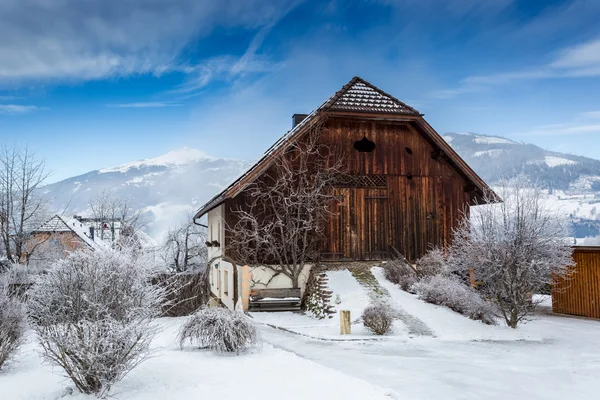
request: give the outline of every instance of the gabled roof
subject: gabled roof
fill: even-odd
[[[418,111],[378,88],[358,77],[355,77],[325,103],[325,108],[331,111],[343,111],[396,114],[411,115],[421,115]]]
[[[32,233],[48,233],[71,232],[86,244],[92,248],[97,248],[98,244],[91,239],[86,233],[86,229],[80,222],[75,219],[70,219],[69,221],[65,221],[60,215],[55,215],[40,226]]]
[[[278,152],[284,145],[303,133],[307,128],[317,121],[322,114],[329,113],[350,113],[381,114],[399,117],[404,116],[419,125],[421,129],[431,142],[443,152],[451,163],[467,180],[472,182],[480,191],[489,190],[488,186],[423,118],[423,114],[380,89],[359,77],[354,77],[338,91],[313,111],[303,120],[284,135],[248,168],[229,185],[200,208],[194,216],[194,220],[200,217],[223,202],[225,199],[234,197],[239,193],[261,173],[271,165],[273,159],[272,155]]]

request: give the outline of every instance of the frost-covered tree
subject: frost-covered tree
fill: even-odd
[[[181,272],[198,269],[206,266],[208,260],[206,243],[207,237],[207,233],[205,228],[194,223],[191,215],[184,223],[177,227],[169,230],[163,249],[163,257],[166,264],[176,272]]]
[[[9,288],[9,284],[8,273],[0,274],[0,370],[4,364],[18,349],[23,342],[26,325],[26,310],[24,304],[15,296],[10,297]]]
[[[454,233],[448,259],[453,269],[468,276],[470,270],[474,271],[475,281],[481,282],[479,289],[483,295],[495,302],[508,326],[514,328],[534,310],[536,303],[532,299],[532,295],[551,283],[554,276],[566,277],[569,272],[568,266],[573,262],[570,249],[568,222],[557,210],[553,210],[547,203],[543,192],[539,186],[530,182],[523,174],[514,178],[501,181],[496,190],[502,202],[490,191],[484,193],[483,204],[489,204],[471,208],[470,218],[466,215]]]
[[[47,201],[40,194],[39,188],[44,182],[48,176],[45,166],[45,162],[41,160],[28,148],[20,149],[5,146],[0,148],[0,237],[3,255],[11,262],[26,263],[29,257],[34,250],[28,246],[32,231],[42,223],[47,215]]]
[[[273,165],[258,180],[247,187],[242,195],[246,203],[232,212],[236,223],[226,228],[231,232],[228,245],[237,260],[251,266],[264,266],[272,270],[275,276],[281,274],[289,278],[294,288],[299,288],[299,278],[305,266],[319,257],[319,247],[323,240],[324,225],[331,212],[329,207],[335,199],[330,189],[333,181],[345,170],[343,160],[334,148],[319,143],[321,125],[317,124],[304,137],[288,147],[283,153],[274,156]]]
[[[118,197],[109,191],[103,191],[94,198],[88,204],[94,221],[98,223],[96,234],[103,240],[113,240],[115,248],[130,248],[140,244],[136,233],[143,228],[147,223],[143,210],[137,209],[132,198],[128,197]],[[114,233],[116,223],[120,224],[120,234],[118,239]]]
[[[33,287],[28,293],[29,314],[45,358],[62,369],[80,391],[87,394],[105,395],[111,386],[147,357],[150,351],[150,342],[157,330],[152,319],[159,314],[165,290],[151,284],[152,271],[144,265],[130,252],[100,249],[95,251],[80,251],[72,253],[66,258],[58,261],[43,275],[39,276]]]

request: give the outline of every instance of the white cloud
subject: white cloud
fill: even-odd
[[[553,136],[564,135],[596,134],[600,134],[600,124],[576,124],[559,124],[544,126],[536,127],[529,131],[521,134],[526,135],[533,135],[538,136],[542,135],[546,136],[549,135]]]
[[[596,71],[596,74],[600,74],[600,38],[588,42],[565,49],[561,51],[559,56],[549,65],[554,68],[569,69],[574,74],[586,71]]]
[[[274,27],[278,24],[280,20],[298,5],[300,1],[296,0],[289,3],[287,7],[280,10],[255,34],[244,53],[241,57],[236,57],[229,55],[221,55],[208,59],[194,66],[190,66],[184,69],[190,75],[189,79],[177,88],[170,92],[175,93],[195,95],[195,92],[203,88],[211,81],[220,79],[229,81],[252,74],[271,72],[275,71],[279,66],[278,62],[274,62],[264,55],[256,54],[267,36]]]
[[[109,107],[128,108],[153,108],[172,107],[183,106],[179,103],[165,102],[134,102],[132,103],[108,104]]]
[[[39,107],[35,106],[30,106],[10,104],[0,104],[0,115],[14,115],[27,113],[39,110]]]
[[[492,85],[500,85],[522,80],[531,80],[555,78],[564,78],[595,77],[600,76],[600,37],[588,42],[568,48],[559,51],[559,55],[552,61],[546,64],[537,66],[527,69],[499,73],[486,75],[470,76],[460,81],[460,85],[456,88],[442,90],[432,93],[432,97],[445,98],[455,97],[461,94],[483,90]]]
[[[590,111],[588,112],[584,112],[580,114],[580,117],[584,119],[600,119],[600,111]]]
[[[180,67],[185,63],[180,56],[192,41],[208,35],[218,27],[258,30],[271,22],[284,6],[284,0],[273,1],[253,0],[242,1],[224,0],[217,2],[210,0],[156,0],[152,1],[74,0],[45,1],[41,0],[0,0],[0,37],[11,39],[0,41],[0,83],[18,85],[25,81],[40,80],[87,80],[134,74],[160,74]]]

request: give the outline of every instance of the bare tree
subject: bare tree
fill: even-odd
[[[44,161],[37,158],[35,154],[27,148],[21,149],[6,147],[0,148],[0,230],[3,252],[10,262],[17,262],[26,263],[33,249],[28,249],[27,244],[32,230],[43,222],[43,218],[47,216],[46,211],[47,202],[40,194],[38,190],[48,176]]]
[[[169,230],[163,249],[163,256],[166,264],[176,272],[182,272],[206,266],[208,259],[206,243],[207,237],[206,228],[193,223],[191,215],[183,224],[176,228]]]
[[[532,294],[537,293],[545,286],[552,282],[553,277],[567,277],[569,270],[568,266],[572,264],[571,250],[568,239],[569,235],[568,222],[557,210],[552,210],[545,201],[542,189],[528,180],[525,176],[520,175],[512,179],[502,181],[497,189],[499,195],[503,201],[498,203],[495,194],[490,191],[484,192],[483,203],[489,204],[471,208],[471,218],[465,215],[460,225],[455,231],[448,258],[452,268],[466,274],[472,269],[476,280],[481,282],[480,289],[483,294],[498,305],[501,314],[509,327],[516,328],[535,308],[536,302],[532,300]]]
[[[144,217],[143,210],[136,209],[131,198],[127,197],[123,198],[119,198],[109,191],[103,191],[96,196],[89,204],[93,221],[97,223],[97,230],[101,240],[106,240],[110,239],[114,244],[119,244],[130,246],[138,242],[136,235],[138,231],[144,227],[147,222]],[[120,229],[120,234],[118,239],[115,230]]]
[[[260,179],[246,188],[244,194],[245,204],[233,211],[236,223],[227,227],[231,238],[228,244],[237,260],[251,266],[264,266],[272,270],[275,276],[282,274],[290,279],[294,288],[299,288],[299,278],[305,266],[318,259],[320,245],[323,239],[324,226],[331,212],[329,206],[335,198],[331,189],[332,182],[343,172],[343,160],[334,148],[319,143],[322,125],[317,125],[308,133],[306,138],[290,145],[284,153],[276,156],[273,164]]]

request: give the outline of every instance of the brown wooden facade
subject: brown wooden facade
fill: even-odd
[[[320,140],[325,146],[338,148],[348,169],[347,174],[355,178],[341,182],[333,189],[336,197],[332,215],[328,221],[322,251],[322,260],[379,260],[388,258],[396,250],[412,261],[422,256],[429,248],[447,244],[464,211],[477,200],[481,200],[482,194],[488,187],[429,125],[417,111],[409,107],[409,112],[393,113],[361,105],[360,112],[336,108],[336,101],[344,96],[346,90],[358,81],[397,102],[397,100],[362,80],[357,77],[308,117],[312,123],[320,120]],[[223,204],[226,224],[233,227],[232,211],[244,205],[244,185],[257,180],[271,167],[269,160],[287,148],[286,142],[302,140],[302,135],[310,128],[306,125],[293,130],[245,175],[208,203],[195,216],[199,217],[218,205]],[[358,152],[353,144],[364,137],[375,144],[373,152]],[[228,240],[225,236],[225,252]]]
[[[388,258],[394,248],[410,260],[416,260],[432,247],[445,245],[450,239],[452,230],[458,222],[462,211],[470,202],[468,184],[443,157],[436,157],[434,147],[407,122],[390,122],[329,116],[323,126],[320,138],[323,144],[341,149],[343,158],[348,167],[347,173],[356,177],[347,183],[342,182],[333,189],[336,200],[332,207],[333,212],[327,225],[322,252],[322,260],[379,260]],[[229,227],[235,224],[231,211],[243,206],[245,196],[241,193],[235,197],[225,201],[226,222]],[[364,136],[376,144],[373,152],[357,152],[352,145]],[[226,232],[225,249],[228,241]]]
[[[573,259],[575,263],[572,267],[567,279],[557,278],[552,286],[552,308],[553,312],[558,313],[582,316],[600,319],[600,247],[573,247]]]

